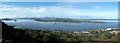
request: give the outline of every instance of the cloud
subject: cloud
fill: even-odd
[[[1,5],[4,7],[0,7],[1,10],[0,11],[1,12],[3,13],[0,13],[1,18],[6,18],[10,17],[8,18],[19,17],[41,17],[50,16],[54,16],[55,18],[55,16],[59,17],[63,17],[76,18],[91,18],[95,19],[93,18],[102,19],[102,18],[105,19],[113,19],[111,18],[115,19],[118,18],[117,15],[118,17],[117,13],[119,12],[115,11],[96,11],[99,9],[94,8],[97,10],[85,10],[81,9],[71,8],[67,7],[67,8],[62,6],[58,6],[46,7],[31,7],[33,8],[29,7],[17,7],[10,5]]]
[[[1,9],[0,12],[3,12],[1,13],[0,14],[0,15],[2,18],[6,18],[7,16],[7,18],[18,17],[39,17],[41,16],[35,13],[40,13],[45,11],[47,9],[43,8],[27,8],[21,7],[9,6],[3,6],[1,7],[0,8]]]
[[[88,11],[80,9],[68,8],[60,7],[56,7],[54,8],[50,8],[50,9],[49,13],[58,14],[61,16],[72,17],[76,17],[81,18],[81,16],[85,16],[83,17],[87,16],[86,19],[89,15],[89,17],[94,18],[104,18],[102,19],[107,18],[118,18],[117,15],[118,17],[117,13],[118,15],[118,11],[99,11],[98,9],[94,10],[86,10]],[[97,12],[97,10],[98,10],[98,11]]]
[[[38,13],[43,12],[47,11],[47,9],[42,7],[38,8],[35,7],[30,9],[34,12],[40,12]]]
[[[120,0],[1,0],[4,2],[118,2]]]

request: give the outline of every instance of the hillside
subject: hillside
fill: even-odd
[[[104,32],[98,33],[94,31],[90,31],[90,34],[86,33],[78,33],[72,32],[58,31],[43,30],[38,30],[24,29],[19,29],[15,28],[12,26],[8,26],[4,23],[2,22],[3,27],[2,32],[2,37],[3,35],[2,39],[2,43],[117,43],[118,41],[118,39],[117,41],[118,37],[117,38],[116,40],[116,38],[115,34],[111,34],[107,32]]]

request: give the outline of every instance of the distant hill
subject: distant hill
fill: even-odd
[[[52,17],[45,17],[43,18],[39,18],[42,20],[72,20],[69,18],[64,18]]]
[[[43,17],[39,18],[13,18],[16,19],[28,19],[39,20],[59,20],[57,19],[62,20],[72,20],[69,18],[65,18],[53,17]]]
[[[79,18],[75,19],[76,18],[64,18],[60,17],[62,18],[58,17],[35,17],[29,18],[25,17],[27,18],[12,18],[15,19],[27,19],[40,20],[120,20],[120,19],[90,19],[86,18],[86,19]],[[9,18],[4,19],[7,20],[8,19],[9,21]]]
[[[5,18],[4,19],[0,19],[1,20],[13,20],[15,19]]]

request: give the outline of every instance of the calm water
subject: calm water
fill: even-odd
[[[106,20],[108,21],[104,21],[108,23],[74,23],[66,22],[68,23],[64,22],[40,22],[32,20],[19,19],[16,23],[14,20],[4,21],[6,20],[2,21],[9,25],[14,25],[18,28],[28,28],[38,30],[47,30],[45,29],[50,30],[58,30],[71,31],[81,31],[94,30],[99,29],[112,28],[118,28],[118,24],[115,20],[113,21],[109,20],[111,21]],[[101,20],[99,21],[103,21],[105,20]]]

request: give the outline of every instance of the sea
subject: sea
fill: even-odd
[[[79,23],[69,22],[43,22],[37,21],[30,19],[17,19],[17,22],[16,22],[13,20],[2,20],[3,23],[4,21],[7,25],[14,26],[16,27],[14,28],[20,28],[27,29],[40,30],[56,30],[69,31],[84,31],[95,30],[100,29],[113,28],[119,28],[119,24],[118,20],[111,20],[113,19],[109,20],[95,20],[97,21],[101,21],[106,23],[92,23],[86,22],[88,23],[84,22]]]

